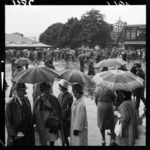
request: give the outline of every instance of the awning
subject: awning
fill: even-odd
[[[128,41],[124,42],[124,44],[129,45],[146,45],[146,41]]]

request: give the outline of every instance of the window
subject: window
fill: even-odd
[[[138,29],[137,32],[137,40],[141,40],[141,37],[142,31]]]
[[[130,40],[130,30],[126,30],[126,40]]]
[[[136,30],[132,30],[131,33],[131,39],[134,40],[136,39]]]

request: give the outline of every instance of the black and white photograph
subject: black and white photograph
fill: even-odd
[[[118,5],[110,5],[107,3],[104,5],[31,5],[32,3],[27,5],[21,5],[14,0],[12,5],[5,5],[5,77],[4,81],[5,103],[5,146],[103,146],[146,146],[146,74],[146,5],[131,5],[122,2]],[[26,0],[20,1],[25,4]]]

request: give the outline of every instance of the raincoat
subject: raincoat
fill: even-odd
[[[17,134],[18,132],[22,132],[24,134],[24,138],[17,143],[18,144],[23,145],[34,146],[35,144],[34,128],[33,125],[33,117],[31,111],[31,105],[28,99],[28,97],[24,96],[22,99],[22,106],[17,99],[16,95],[14,95],[12,99],[6,104],[5,121],[6,126],[8,135],[7,145],[14,145],[11,142]]]
[[[71,106],[73,102],[73,96],[67,91],[63,93],[60,93],[58,96],[58,100],[60,104],[62,111],[63,120],[64,124],[65,133],[68,138],[70,135],[70,129],[71,115]]]
[[[95,75],[94,64],[93,59],[90,59],[89,62],[88,75]]]
[[[72,110],[71,113],[71,126],[70,141],[70,145],[73,146],[87,146],[88,144],[88,124],[86,108],[85,103],[83,97],[81,97],[81,98],[73,102],[71,110]],[[79,130],[79,134],[76,136],[73,134],[74,130]]]
[[[135,139],[138,139],[138,128],[137,124],[138,125],[136,113],[135,105],[133,101],[131,100],[127,100],[125,101],[120,105],[118,109],[120,114],[121,114],[122,118],[121,116],[122,130],[122,136],[117,136],[116,139],[117,144],[119,144],[121,146],[134,146],[135,142]]]
[[[58,137],[58,132],[60,133],[60,137],[65,141],[63,125],[62,120],[61,109],[59,103],[57,99],[54,95],[50,94],[49,93],[50,97],[49,95],[49,100],[45,103],[48,107],[51,106],[55,111],[57,116],[60,121],[61,128],[56,134],[50,133],[49,134],[49,129],[47,128],[45,128],[45,123],[46,119],[43,119],[49,116],[49,112],[48,111],[42,112],[44,111],[40,109],[41,103],[41,96],[40,96],[35,100],[34,107],[34,114],[37,126],[37,129],[39,134],[40,140],[40,142],[42,146],[47,146],[47,142],[52,141],[56,141],[57,140],[59,136]],[[45,115],[46,117],[42,116]],[[49,141],[48,140],[49,138]]]

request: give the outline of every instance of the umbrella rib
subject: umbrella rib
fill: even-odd
[[[23,70],[17,74],[14,78],[14,82],[16,78],[17,81],[16,82],[19,83],[20,81],[31,69],[27,70]],[[17,76],[19,79],[17,80]],[[22,76],[22,74],[23,74],[23,75]]]

